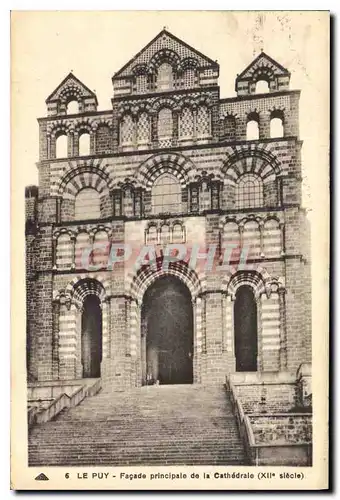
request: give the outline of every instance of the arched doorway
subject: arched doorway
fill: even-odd
[[[83,303],[82,322],[81,347],[81,353],[84,378],[92,378],[100,377],[100,367],[102,359],[102,315],[99,298],[95,295],[89,294],[91,295],[86,296]]]
[[[142,336],[141,340],[142,360],[142,384],[149,384],[158,383],[162,385],[167,384],[188,384],[193,382],[193,314],[190,291],[178,278],[171,276],[165,276],[157,279],[149,288],[144,295],[142,311]]]
[[[257,306],[252,287],[244,285],[237,289],[234,310],[234,321],[235,343],[236,371],[257,371],[257,357],[258,353],[257,338]]]

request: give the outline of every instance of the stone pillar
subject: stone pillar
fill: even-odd
[[[71,259],[71,268],[72,270],[75,269],[76,265],[75,264],[75,252],[76,240],[76,236],[74,235],[72,235],[70,239],[71,239],[72,252]]]
[[[54,236],[53,235],[52,242],[52,267],[54,270],[57,269],[56,261],[57,247],[57,238]]]
[[[61,301],[57,300],[53,302],[53,313],[52,336],[52,380],[59,380],[59,328],[60,306],[60,302]]]
[[[70,156],[79,156],[79,136],[78,132],[74,131],[71,137],[72,137],[72,141],[73,145],[72,144],[71,149],[72,153],[68,155]]]
[[[158,145],[158,115],[159,114],[155,113],[151,115],[151,139],[152,147],[157,147]]]
[[[284,223],[280,223],[279,225],[280,231],[280,239],[281,251],[281,255],[284,256],[285,254],[285,227]]]
[[[47,158],[49,159],[53,158],[51,156],[51,139],[50,135],[47,135]]]
[[[280,370],[283,371],[287,369],[287,348],[286,325],[286,316],[285,311],[286,307],[285,300],[285,289],[281,288],[278,290],[279,298],[279,305],[280,327]]]
[[[94,155],[96,152],[96,134],[94,130],[91,130],[90,135],[90,155]]]
[[[61,210],[62,198],[58,197],[57,199],[56,197],[56,222],[57,224],[61,223]]]
[[[259,139],[271,138],[270,137],[270,113],[266,112],[261,112],[259,115]]]
[[[259,222],[260,240],[260,257],[263,258],[265,257],[264,250],[264,222],[262,221]]]
[[[147,323],[145,318],[142,318],[141,323],[141,371],[142,385],[145,385],[146,383],[147,368],[146,365],[146,350],[147,328]]]
[[[222,329],[221,333],[222,341],[222,350],[223,352],[228,350],[227,345],[227,325],[226,321],[227,317],[227,297],[226,293],[221,293],[221,304],[222,324]]]
[[[179,130],[179,114],[180,114],[179,110],[175,109],[177,110],[173,110],[172,116],[173,118],[173,125],[172,144],[173,146],[177,146],[178,142]]]
[[[257,309],[257,346],[258,350],[257,357],[257,371],[263,371],[264,365],[263,339],[262,338],[262,302],[263,298],[267,298],[265,294],[261,294],[263,295],[255,296],[255,297]]]
[[[193,141],[196,142],[197,138],[197,108],[193,108],[192,110],[193,124]]]

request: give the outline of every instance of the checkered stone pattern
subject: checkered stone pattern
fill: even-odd
[[[139,94],[146,93],[148,90],[148,86],[147,77],[144,75],[137,75],[136,80],[136,92]]]
[[[140,144],[144,144],[149,142],[150,140],[150,123],[148,114],[146,112],[142,112],[144,113],[141,113],[138,119],[138,125],[137,129],[138,137],[138,143]]]
[[[124,116],[121,122],[120,131],[120,137],[121,143],[122,145],[127,144],[133,144],[134,142],[134,134],[135,130],[134,123],[133,119],[131,115],[127,115],[125,116]]]
[[[195,85],[195,70],[193,69],[186,69],[184,72],[183,78],[184,88],[193,88]]]
[[[197,111],[197,119],[196,124],[197,134],[197,138],[201,138],[208,137],[211,135],[211,116],[210,112],[206,106],[200,106]]]
[[[180,138],[192,138],[193,136],[194,127],[193,120],[193,116],[192,111],[188,108],[184,108],[181,113],[180,117],[180,121],[179,134]]]

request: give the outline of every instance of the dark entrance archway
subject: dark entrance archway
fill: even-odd
[[[100,368],[102,357],[102,315],[99,298],[95,295],[88,295],[84,300],[83,306],[82,321],[81,352],[84,378],[100,377]]]
[[[162,384],[188,384],[193,382],[193,314],[190,291],[178,278],[171,276],[166,276],[155,281],[146,292],[144,296],[142,311],[142,337],[141,341],[142,359],[142,384],[158,382]]]
[[[234,308],[234,320],[235,342],[236,371],[257,371],[257,357],[258,353],[257,338],[257,305],[252,288],[246,285],[243,285],[237,290]]]

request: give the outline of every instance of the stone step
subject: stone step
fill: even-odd
[[[103,392],[93,397],[85,399],[79,406],[63,412],[53,421],[31,428],[29,436],[29,465],[143,465],[214,464],[235,465],[245,463],[244,451],[237,427],[225,389],[221,387],[204,388],[200,386],[179,386],[153,386],[122,393],[116,392]]]

